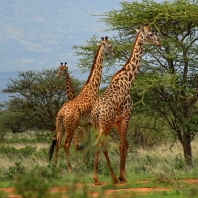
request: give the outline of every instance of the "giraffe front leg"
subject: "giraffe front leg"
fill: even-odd
[[[124,110],[123,108],[123,113],[120,118],[120,119],[117,124],[116,128],[119,134],[120,138],[120,173],[119,180],[124,183],[126,182],[125,173],[125,167],[126,161],[127,151],[129,147],[129,143],[126,137],[127,135],[127,131],[131,115],[132,105],[133,107],[133,102],[129,96],[125,103]]]
[[[129,145],[128,140],[126,139],[122,139],[120,142],[120,174],[119,178],[120,182],[121,182],[125,183],[126,181],[125,174],[125,170],[126,158],[127,152]]]
[[[96,153],[95,151],[94,162],[94,168],[93,179],[95,183],[95,185],[101,185],[100,181],[99,183],[97,172],[98,172],[98,163],[100,152],[101,151],[97,151]]]
[[[125,169],[126,159],[127,151],[129,146],[128,139],[127,141],[126,136],[128,124],[124,118],[123,120],[121,120],[117,121],[114,125],[120,137],[120,143],[119,147],[120,151],[120,174],[119,178],[120,182],[124,183],[126,182],[125,173]]]

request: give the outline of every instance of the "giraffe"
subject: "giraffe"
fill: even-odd
[[[137,32],[136,38],[134,43],[132,49],[131,53],[127,61],[123,67],[112,77],[109,85],[105,92],[100,96],[96,100],[92,108],[90,120],[92,126],[97,132],[97,137],[94,145],[95,149],[93,179],[96,185],[100,185],[97,174],[100,150],[102,150],[106,159],[109,168],[113,183],[119,183],[117,182],[126,183],[125,174],[125,170],[126,156],[129,145],[126,135],[131,113],[133,103],[130,94],[130,88],[135,78],[137,71],[139,67],[140,57],[143,51],[143,46],[144,42],[148,42],[160,46],[157,36],[151,31],[148,25],[144,25],[140,27],[140,30],[136,30]],[[120,175],[118,180],[112,168],[108,154],[107,145],[107,136],[110,130],[114,126],[119,135],[120,141],[119,150],[120,148]]]
[[[83,86],[78,96],[72,100],[64,104],[59,111],[56,118],[56,139],[52,141],[52,147],[55,146],[55,157],[54,161],[57,165],[57,159],[61,141],[64,133],[66,133],[66,136],[64,146],[65,153],[66,157],[68,172],[71,172],[72,170],[70,159],[69,150],[71,142],[74,132],[79,125],[84,125],[89,122],[91,110],[93,104],[96,100],[100,84],[102,72],[103,59],[105,54],[109,54],[115,56],[114,49],[113,51],[112,46],[107,37],[102,37],[101,43],[96,45],[98,45],[98,49],[94,58],[90,73],[87,80]]]
[[[64,78],[66,90],[66,96],[68,100],[68,101],[73,100],[76,96],[76,94],[73,87],[70,76],[69,75],[67,63],[64,64],[64,66],[62,62],[60,66],[58,66],[58,72],[56,76],[58,77],[63,76]],[[73,138],[73,142],[77,151],[82,150],[82,160],[84,164],[84,150],[82,145],[80,146],[84,140],[85,131],[83,127],[79,126],[78,127],[74,134]],[[79,138],[82,141],[80,142],[79,143]],[[78,152],[77,154],[77,161],[78,159]]]
[[[58,72],[56,76],[59,77],[62,75],[64,78],[66,90],[66,96],[69,101],[74,99],[76,96],[76,94],[73,87],[68,71],[68,67],[66,61],[64,66],[62,62],[60,66],[58,66],[58,69],[59,67]]]

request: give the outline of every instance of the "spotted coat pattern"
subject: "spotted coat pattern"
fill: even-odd
[[[130,94],[130,89],[133,81],[134,81],[137,71],[140,66],[140,57],[143,51],[143,46],[144,42],[152,43],[158,46],[160,45],[156,35],[151,31],[148,25],[143,25],[138,32],[130,55],[125,65],[113,76],[107,89],[96,101],[93,107],[91,114],[91,123],[98,132],[97,139],[95,145],[97,147],[99,146],[103,148],[99,149],[96,149],[94,163],[94,171],[93,178],[96,185],[100,184],[97,174],[98,166],[99,154],[99,150],[102,150],[105,156],[110,170],[110,174],[112,178],[114,183],[122,182],[126,182],[125,175],[125,168],[126,156],[129,145],[127,138],[126,139],[128,125],[131,115],[132,105],[133,103]],[[120,147],[120,175],[118,179],[115,174],[111,165],[108,154],[106,137],[109,133],[112,127],[114,126],[119,135],[120,141],[119,149]]]
[[[98,44],[98,49],[94,59],[92,67],[88,78],[86,82],[82,88],[80,93],[77,97],[72,100],[65,103],[59,111],[56,118],[56,131],[57,133],[56,137],[55,158],[55,165],[57,162],[58,151],[60,147],[60,143],[64,133],[66,134],[64,146],[67,163],[68,171],[72,171],[71,163],[70,161],[69,150],[72,138],[73,138],[74,132],[79,125],[83,125],[89,122],[91,110],[97,96],[100,84],[102,71],[103,59],[105,54],[115,55],[112,46],[107,37],[103,38],[102,36],[102,40],[100,44]]]
[[[66,90],[66,96],[68,100],[68,101],[73,100],[76,96],[76,94],[71,81],[70,75],[69,75],[67,63],[64,64],[64,66],[62,62],[60,66],[58,66],[58,70],[57,77],[63,76],[64,78]],[[85,129],[83,127],[79,126],[78,126],[76,131],[75,132],[73,136],[73,142],[77,151],[81,149],[82,146],[83,148],[83,144],[85,140],[85,136],[87,136],[88,139],[88,134],[85,133]],[[82,161],[84,164],[84,151],[82,148]],[[78,159],[78,152],[77,154],[77,161]],[[60,120],[62,121],[61,118]]]

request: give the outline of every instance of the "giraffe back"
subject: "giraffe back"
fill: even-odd
[[[103,128],[103,133],[108,133],[111,128],[116,121],[124,119],[127,114],[129,120],[133,103],[130,94],[130,90],[133,80],[135,79],[136,73],[139,68],[140,56],[143,50],[143,43],[146,42],[152,43],[158,46],[161,46],[156,36],[150,29],[148,25],[144,25],[139,29],[137,34],[136,39],[133,45],[131,53],[125,65],[113,76],[107,89],[97,100],[93,107],[91,115],[91,121],[94,126],[99,129]]]

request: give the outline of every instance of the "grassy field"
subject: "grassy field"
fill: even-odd
[[[0,188],[7,188],[12,187],[16,191],[7,192],[0,189],[0,197],[6,198],[11,193],[20,195],[22,197],[106,197],[121,197],[125,196],[146,197],[164,197],[168,198],[189,197],[198,197],[198,183],[195,185],[185,182],[184,179],[189,179],[191,178],[198,179],[198,141],[192,142],[193,156],[195,168],[189,169],[185,164],[182,153],[182,149],[179,143],[175,143],[170,149],[170,144],[166,143],[159,146],[155,146],[151,148],[139,148],[134,145],[130,145],[126,166],[126,172],[127,184],[122,184],[112,185],[107,165],[103,155],[101,154],[99,166],[99,178],[102,183],[101,187],[93,185],[92,175],[93,169],[93,149],[87,148],[86,155],[86,160],[85,164],[82,163],[80,151],[78,154],[79,158],[78,163],[76,158],[77,154],[72,144],[71,151],[73,169],[73,173],[68,173],[63,148],[60,149],[57,167],[54,167],[53,162],[49,162],[48,155],[48,149],[51,143],[51,134],[47,132],[38,133],[30,132],[17,134],[8,134],[0,144]],[[119,176],[119,142],[115,141],[109,136],[109,151],[114,170]]]

